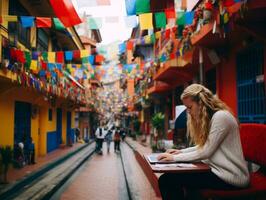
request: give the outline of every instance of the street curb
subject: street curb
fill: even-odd
[[[18,191],[28,184],[36,179],[56,166],[60,164],[88,146],[93,142],[93,141],[88,143],[60,158],[45,165],[36,171],[27,176],[24,177],[20,180],[19,180],[15,183],[7,187],[0,195],[0,199],[6,199],[10,196]]]

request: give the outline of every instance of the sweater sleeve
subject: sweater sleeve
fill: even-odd
[[[181,149],[181,153],[188,153],[194,151],[196,151],[198,147],[199,146],[192,146],[194,147],[190,147],[183,149]]]
[[[177,161],[188,161],[186,162],[198,161],[206,159],[210,157],[217,149],[228,133],[233,119],[224,111],[216,111],[218,112],[213,115],[213,117],[211,121],[211,125],[210,132],[208,138],[206,142],[202,148],[197,148],[197,150],[188,152],[183,152],[174,156],[174,160]]]

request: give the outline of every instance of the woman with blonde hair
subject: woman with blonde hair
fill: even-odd
[[[163,200],[181,199],[185,199],[185,194],[184,189],[202,189],[206,188],[230,190],[231,189],[248,187],[249,181],[249,174],[246,161],[244,159],[240,139],[238,122],[224,102],[223,102],[207,88],[199,84],[192,84],[185,89],[180,97],[187,109],[187,123],[188,133],[192,141],[195,146],[180,150],[174,149],[170,149],[158,156],[159,160],[167,161],[188,162],[196,162],[200,161],[209,165],[211,169],[210,172],[198,173],[164,174],[159,178],[159,186]]]

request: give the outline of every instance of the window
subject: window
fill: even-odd
[[[13,23],[9,23],[8,26],[8,30],[10,35],[14,36],[14,40],[16,41],[17,40],[28,48],[30,48],[30,28],[23,28],[21,24],[17,22]],[[10,0],[9,3],[9,13],[10,15],[25,16],[29,15],[29,14],[18,1],[14,0]]]
[[[46,32],[42,29],[39,28],[37,34],[37,50],[40,51],[48,51],[48,36]]]
[[[52,116],[53,114],[52,109],[49,109],[48,112],[48,121],[52,121]]]

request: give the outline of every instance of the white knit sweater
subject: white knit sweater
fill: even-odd
[[[211,169],[211,171],[227,183],[235,186],[242,187],[246,187],[249,183],[249,174],[246,161],[244,159],[240,140],[239,129],[238,125],[235,119],[230,112],[226,111],[217,111],[213,116],[211,120],[210,135],[209,133],[208,139],[204,146],[200,149],[198,146],[182,149],[180,154],[174,155],[174,160],[182,162],[183,161],[193,162],[194,161],[201,161],[209,165]]]

